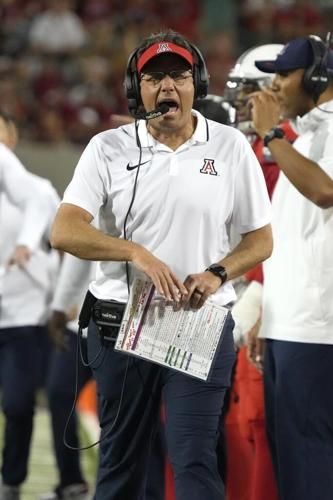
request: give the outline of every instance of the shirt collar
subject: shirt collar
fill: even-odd
[[[205,117],[201,113],[196,110],[192,109],[192,114],[197,117],[197,124],[194,132],[192,136],[189,140],[189,144],[202,143],[206,143],[209,139],[209,130],[208,123]],[[158,143],[148,131],[147,128],[147,122],[144,120],[139,120],[138,127],[138,134],[142,148],[150,148],[156,146]]]
[[[331,100],[321,104],[317,106],[307,113],[301,117],[298,116],[294,122],[294,127],[298,134],[302,134],[310,130],[315,130],[321,122],[333,119],[333,100]]]
[[[207,120],[199,111],[192,109],[192,114],[196,116],[197,118],[197,125],[195,130],[190,140],[193,143],[204,143],[208,141],[209,139],[209,131],[208,122]]]

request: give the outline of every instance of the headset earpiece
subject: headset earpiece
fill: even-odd
[[[125,80],[124,84],[126,97],[128,101],[128,108],[131,115],[135,116],[138,112],[139,107],[141,103],[140,84],[138,72],[136,69],[136,65],[137,55],[138,50],[136,48],[129,56],[126,69]]]
[[[193,79],[194,83],[195,93],[194,99],[202,98],[206,97],[208,93],[209,81],[209,76],[204,59],[201,52],[195,45],[190,43],[190,46],[193,52],[197,59],[197,62],[194,63],[193,74]]]
[[[129,56],[127,64],[124,84],[126,97],[128,101],[128,107],[130,112],[133,116],[137,115],[140,106],[142,105],[140,89],[140,81],[138,72],[136,68],[138,49],[135,49]],[[199,49],[194,44],[189,44],[194,55],[197,60],[194,64],[193,71],[193,77],[195,93],[194,99],[207,97],[206,96],[208,92],[209,76],[204,59]]]
[[[313,64],[307,68],[304,73],[302,83],[304,89],[313,99],[316,102],[321,94],[328,88],[329,82],[329,78],[327,66],[327,60],[330,47],[330,36],[325,44],[319,37],[312,35],[308,37],[313,53]]]

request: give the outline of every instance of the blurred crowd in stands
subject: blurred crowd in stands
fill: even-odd
[[[0,4],[0,108],[14,116],[21,128],[22,137],[29,140],[57,143],[68,141],[79,144],[85,144],[94,133],[112,126],[112,115],[127,113],[127,106],[123,91],[123,77],[129,52],[146,35],[162,28],[169,27],[187,36],[202,48],[211,76],[210,93],[222,94],[228,73],[238,55],[247,48],[262,43],[286,43],[289,39],[313,33],[323,36],[333,24],[333,0],[96,0],[2,0]]]

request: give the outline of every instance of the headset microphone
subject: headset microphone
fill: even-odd
[[[160,105],[155,109],[149,112],[145,113],[141,113],[135,114],[135,118],[137,119],[150,120],[156,118],[157,118],[168,112],[170,108],[168,104],[167,103],[163,103]]]

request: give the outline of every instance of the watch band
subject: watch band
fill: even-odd
[[[227,280],[228,279],[227,272],[225,268],[219,264],[215,263],[216,264],[211,264],[209,267],[205,269],[205,271],[209,271],[220,278],[221,280],[221,284],[224,284]]]
[[[263,140],[264,142],[264,146],[267,147],[270,141],[274,139],[275,138],[281,139],[285,136],[285,132],[282,128],[278,127],[273,127],[273,128],[269,130],[269,131],[265,136]]]

